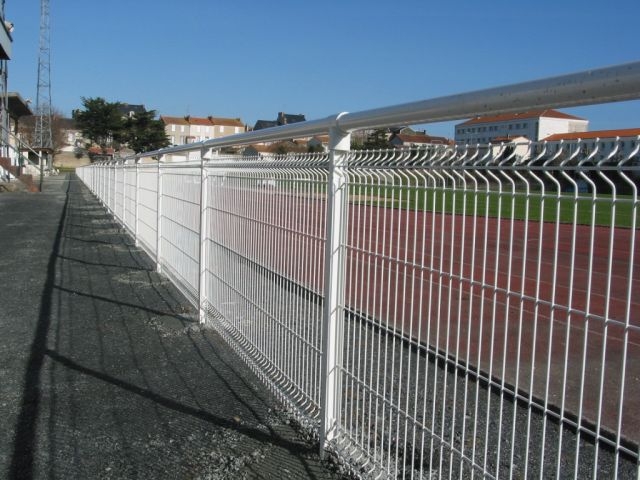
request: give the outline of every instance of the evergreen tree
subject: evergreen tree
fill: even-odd
[[[122,113],[122,102],[108,102],[104,99],[99,97],[93,98],[87,98],[81,97],[84,109],[74,111],[73,116],[84,137],[104,149],[108,147],[119,148],[120,144],[126,144],[137,153],[159,149],[169,145],[169,141],[165,133],[164,126],[161,120],[155,118],[156,112],[152,110],[137,113],[130,117],[124,117]]]
[[[111,103],[100,97],[92,98],[88,98],[82,97],[82,101],[84,110],[74,110],[73,116],[84,137],[103,148],[112,147],[114,142],[120,142],[123,129],[123,119],[120,109],[120,103]]]
[[[156,112],[153,110],[136,114],[125,119],[122,138],[123,143],[126,143],[133,150],[137,153],[156,150],[165,147],[169,145],[169,140],[165,133],[164,125],[162,121],[156,118]]]

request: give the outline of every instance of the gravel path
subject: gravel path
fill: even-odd
[[[0,193],[0,373],[0,478],[159,478],[228,479],[261,478],[293,478],[330,479],[341,478],[340,472],[319,460],[316,447],[302,440],[274,399],[213,330],[200,327],[188,302],[166,279],[155,273],[149,258],[133,245],[74,174],[47,179],[44,194]]]

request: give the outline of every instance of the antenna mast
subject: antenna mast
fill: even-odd
[[[50,19],[49,0],[41,0],[40,32],[38,66],[38,78],[36,102],[36,110],[35,147],[41,154],[43,159],[46,159],[48,168],[52,168],[52,161],[53,147],[51,123],[52,119],[51,94],[50,71]]]

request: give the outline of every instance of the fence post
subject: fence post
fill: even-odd
[[[126,226],[127,226],[126,222],[127,214],[126,202],[127,196],[127,183],[128,171],[129,169],[127,165],[127,160],[124,160],[122,164],[122,222],[123,226],[126,232]]]
[[[135,157],[134,161],[135,171],[135,183],[134,218],[134,232],[135,246],[137,247],[139,246],[138,229],[139,207],[139,163],[140,159]]]
[[[100,164],[99,167],[99,173],[100,171],[99,180],[99,195],[100,201],[103,205],[105,204],[104,189],[104,169],[102,164]]]
[[[207,189],[207,183],[208,174],[205,166],[206,158],[205,160],[206,149],[201,150],[201,161],[200,206],[200,230],[199,259],[199,321],[202,325],[206,320],[205,302],[206,300],[206,275],[207,263],[206,246],[208,225],[207,222],[207,204],[208,200]]]
[[[161,220],[162,212],[161,208],[162,188],[162,170],[161,166],[163,155],[159,155],[157,159],[157,208],[156,243],[156,269],[159,274],[162,270],[161,263],[161,226],[162,222]]]
[[[111,176],[111,165],[107,163],[105,163],[105,175],[106,173],[105,188],[106,192],[105,199],[105,204],[108,212],[110,212],[110,208]]]
[[[341,372],[343,343],[344,315],[343,309],[345,293],[345,258],[344,243],[347,228],[346,221],[348,202],[347,179],[345,169],[350,148],[350,134],[335,126],[329,129],[330,138],[329,142],[330,156],[327,198],[326,238],[324,276],[324,295],[322,335],[321,397],[320,454],[324,456],[325,447],[335,437],[338,417],[340,412]]]
[[[122,190],[122,203],[121,201],[122,209],[121,211],[122,215],[121,222],[125,231],[126,231],[126,201],[127,179],[127,172],[126,159],[120,164],[122,184],[121,186]]]

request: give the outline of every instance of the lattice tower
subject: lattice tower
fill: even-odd
[[[50,69],[50,17],[49,0],[41,0],[40,32],[38,66],[38,77],[36,103],[36,113],[35,148],[48,157],[49,167],[51,160],[49,154],[51,154],[53,148],[51,123],[52,119],[51,94]]]

